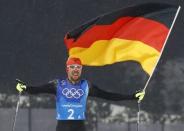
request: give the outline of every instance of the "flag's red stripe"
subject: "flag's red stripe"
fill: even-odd
[[[95,25],[82,34],[77,40],[78,41],[74,41],[71,39],[65,39],[65,42],[68,48],[69,49],[75,47],[80,47],[87,48],[96,41],[101,40],[109,40],[113,38],[120,38],[130,40],[135,40],[143,42],[159,51],[160,51],[162,47],[168,32],[168,28],[164,25],[156,21],[148,19],[141,17],[124,17],[119,19],[110,25]]]

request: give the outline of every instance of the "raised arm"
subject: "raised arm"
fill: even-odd
[[[89,84],[89,96],[94,97],[102,98],[105,99],[114,101],[129,100],[135,100],[137,99],[134,94],[130,94],[124,95],[116,93],[113,93],[107,92],[101,89],[95,85],[90,83]]]
[[[56,84],[57,84],[56,80],[50,82],[49,83],[38,86],[31,86],[27,85],[29,86],[22,84],[18,83],[16,87],[19,92],[25,91],[26,93],[33,94],[38,94],[43,93],[52,94],[56,95]]]

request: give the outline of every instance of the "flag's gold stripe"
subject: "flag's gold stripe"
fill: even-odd
[[[102,66],[108,64],[112,64],[118,62],[127,61],[132,60],[130,61],[135,61],[141,64],[142,67],[144,71],[148,73],[150,75],[152,71],[156,64],[156,62],[160,54],[157,50],[152,47],[151,47],[144,43],[139,41],[135,41],[122,39],[114,38],[115,39],[107,40],[100,40],[95,42],[88,48],[75,47],[70,49],[69,51],[69,55],[73,57],[77,57],[81,59],[83,64],[83,65],[94,66]]]

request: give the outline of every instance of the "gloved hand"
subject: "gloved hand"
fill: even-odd
[[[141,102],[143,99],[145,95],[145,91],[143,90],[141,91],[139,91],[135,93],[135,98],[139,99],[138,100],[138,102]]]
[[[21,83],[17,83],[16,88],[19,92],[20,93],[21,93],[26,90],[26,85],[25,85]]]

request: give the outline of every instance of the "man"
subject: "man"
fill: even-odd
[[[68,77],[65,79],[58,79],[48,83],[48,84],[43,85],[35,87],[31,86],[27,86],[21,83],[17,83],[16,89],[20,92],[24,91],[31,94],[45,93],[54,94],[56,97],[56,108],[57,116],[56,114],[57,124],[56,131],[71,131],[75,130],[85,131],[84,121],[86,118],[85,114],[86,110],[86,105],[88,96],[97,97],[109,100],[117,101],[124,100],[131,100],[136,99],[140,101],[143,99],[145,93],[144,91],[136,93],[137,94],[127,95],[121,95],[119,94],[106,92],[100,89],[95,85],[86,80],[82,79],[81,80],[82,64],[79,58],[69,58],[66,63],[66,70]]]

